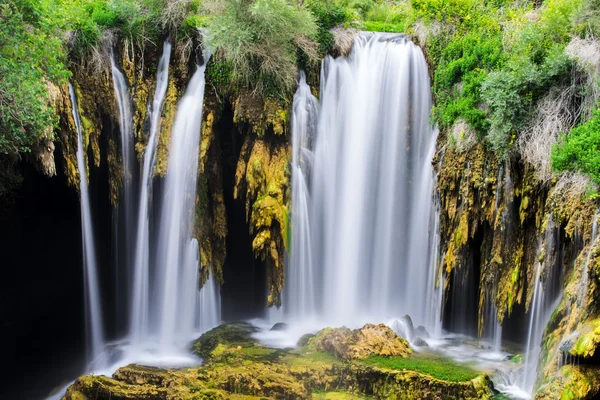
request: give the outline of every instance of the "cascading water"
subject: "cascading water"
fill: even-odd
[[[309,187],[310,183],[310,172],[313,156],[311,149],[311,143],[316,133],[318,121],[318,100],[313,96],[302,72],[300,79],[299,86],[293,100],[292,139],[292,209],[292,241],[290,258],[288,262],[294,267],[288,269],[286,287],[290,289],[285,292],[284,306],[287,314],[294,318],[300,318],[304,319],[314,317],[316,310],[314,287],[314,280],[316,273],[312,259],[309,205],[310,201]]]
[[[429,264],[437,262],[431,240],[436,234],[433,199],[433,174],[431,162],[435,149],[437,132],[430,124],[431,98],[427,65],[421,50],[404,36],[387,34],[362,34],[356,39],[350,58],[325,58],[322,68],[320,108],[316,133],[312,132],[317,108],[302,81],[294,102],[294,116],[293,213],[294,239],[289,272],[300,279],[290,279],[286,291],[289,309],[299,314],[310,311],[300,302],[314,298],[316,313],[331,325],[336,323],[354,325],[366,321],[383,320],[409,312],[417,323],[430,324],[434,318],[430,314],[431,306],[433,287],[438,271]],[[305,211],[303,201],[308,204]]]
[[[113,50],[111,50],[110,58],[113,83],[119,118],[123,179],[123,188],[122,197],[119,203],[121,212],[120,219],[122,222],[123,234],[121,238],[117,235],[117,244],[122,246],[125,263],[125,265],[129,265],[133,263],[133,254],[131,250],[133,247],[133,239],[135,234],[133,223],[135,193],[134,172],[135,156],[134,151],[133,124],[132,108],[127,83],[124,76],[118,68],[115,62]],[[116,290],[117,294],[116,307],[116,314],[120,315],[122,309],[126,309],[126,300],[121,298],[122,294],[127,290],[126,274],[117,272]],[[115,224],[116,232],[118,232],[118,224]],[[117,257],[117,266],[119,265]]]
[[[149,111],[150,128],[148,142],[144,155],[142,170],[142,176],[140,184],[140,196],[137,221],[137,231],[130,318],[130,334],[132,342],[138,344],[149,337],[149,316],[150,260],[150,225],[149,221],[150,195],[152,191],[152,174],[154,167],[160,118],[165,95],[168,85],[168,78],[171,49],[171,44],[166,40],[163,46],[163,52],[158,65],[154,98]]]
[[[76,127],[78,137],[77,164],[80,180],[80,195],[83,249],[84,278],[86,322],[88,360],[92,361],[101,353],[104,343],[103,322],[96,256],[87,178],[86,160],[84,151],[83,134],[74,87],[69,83],[69,90],[72,106],[72,112]]]
[[[205,81],[205,64],[197,68],[189,83],[185,93],[178,106],[170,143],[167,176],[165,181],[160,221],[160,231],[156,256],[157,271],[154,303],[150,305],[150,328],[155,331],[160,348],[168,350],[179,347],[178,343],[189,340],[204,322],[197,318],[200,307],[197,291],[198,273],[198,242],[192,238],[197,184],[199,145],[202,116]],[[208,300],[216,307],[216,297]]]
[[[487,336],[494,352],[499,353],[501,350],[502,327],[498,320],[498,310],[494,301],[490,294],[486,292],[485,302],[486,324]],[[496,293],[496,290],[493,290],[492,293]]]
[[[594,244],[596,239],[597,233],[599,212],[598,210],[594,213],[591,238],[589,248],[582,273],[582,280],[581,287],[578,298],[578,302],[579,306],[584,307],[586,299],[589,281],[589,265],[591,257]]]
[[[544,330],[554,310],[557,306],[561,298],[561,284],[562,278],[558,267],[560,263],[558,236],[557,231],[551,218],[547,223],[544,248],[545,257],[543,263],[538,261],[530,309],[530,317],[525,356],[522,373],[518,383],[519,387],[527,393],[532,394],[534,390]],[[552,260],[555,255],[556,261]]]

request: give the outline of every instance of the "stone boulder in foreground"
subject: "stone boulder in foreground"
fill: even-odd
[[[224,324],[206,333],[192,344],[192,351],[204,358],[204,364],[193,368],[165,369],[133,365],[119,369],[112,378],[101,376],[83,376],[70,386],[64,400],[134,400],[267,399],[426,399],[489,399],[492,395],[489,378],[484,374],[448,360],[411,353],[408,343],[384,325],[367,325],[357,330],[327,328],[309,338],[305,346],[294,349],[275,349],[261,345],[251,335],[258,330],[248,323]]]
[[[366,324],[363,328],[359,329],[351,330],[347,328],[327,328],[319,332],[309,343],[313,345],[317,351],[324,351],[346,360],[364,359],[372,355],[409,357],[412,351],[408,342],[396,335],[393,330],[383,324],[376,325],[370,324]]]

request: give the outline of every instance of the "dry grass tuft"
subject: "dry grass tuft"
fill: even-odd
[[[553,175],[551,164],[551,152],[560,132],[567,132],[574,127],[580,117],[581,109],[577,103],[578,93],[577,84],[564,88],[556,89],[552,91],[538,103],[526,130],[520,135],[516,143],[517,149],[523,160],[530,164],[535,170],[536,178],[542,183],[547,183],[552,179]]]
[[[587,194],[588,190],[592,185],[591,179],[588,177],[576,172],[569,172],[561,175],[553,190],[554,194],[559,196],[561,198],[580,198]]]
[[[575,37],[569,44],[565,50],[568,56],[575,61],[578,67],[585,72],[587,81],[587,90],[583,103],[582,116],[585,120],[591,117],[592,113],[597,107],[600,100],[600,41],[593,38],[589,38],[583,39]]]
[[[476,144],[477,140],[476,134],[475,130],[470,127],[467,122],[460,118],[454,125],[450,131],[451,139],[451,143],[455,146],[457,150],[461,153],[468,151]]]
[[[347,29],[340,27],[335,27],[330,31],[333,36],[333,50],[335,54],[340,56],[347,57],[351,52],[353,45],[355,39],[358,34],[357,30],[351,28]]]
[[[162,27],[172,32],[176,32],[179,27],[181,27],[186,17],[189,8],[192,2],[191,0],[167,0],[167,1],[163,10],[160,17],[160,22]]]

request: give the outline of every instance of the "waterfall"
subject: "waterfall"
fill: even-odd
[[[114,54],[111,48],[110,58],[113,83],[119,118],[119,122],[121,138],[121,149],[123,177],[123,191],[120,205],[123,230],[124,235],[122,239],[116,241],[118,247],[122,246],[125,261],[125,265],[130,265],[133,261],[132,247],[135,233],[133,224],[134,206],[135,196],[134,171],[135,155],[134,150],[133,125],[132,106],[129,94],[127,83],[124,76],[118,68],[114,59]],[[123,309],[127,309],[121,298],[122,293],[127,290],[128,282],[120,280],[123,278],[128,278],[127,274],[121,274],[117,271],[116,291],[117,295],[116,302],[116,313],[118,317]],[[119,224],[115,224],[115,232],[119,232],[118,227]],[[119,259],[117,255],[117,266]],[[117,318],[120,322],[122,318]]]
[[[308,313],[313,306],[318,316],[327,320],[329,325],[338,323],[354,325],[365,321],[384,320],[407,313],[418,323],[427,324],[432,321],[430,301],[438,296],[423,296],[434,291],[433,283],[437,278],[435,238],[437,233],[433,192],[433,171],[431,163],[435,150],[437,131],[430,125],[431,95],[427,64],[421,50],[402,34],[364,34],[358,35],[349,58],[325,58],[321,73],[321,98],[317,124],[316,105],[302,79],[294,101],[294,157],[292,161],[293,197],[293,237],[289,284],[286,289],[290,309],[298,313]],[[302,303],[314,298],[314,304]]]
[[[502,327],[498,319],[498,310],[493,298],[491,294],[492,293],[496,293],[496,290],[494,290],[490,293],[486,290],[485,297],[485,329],[493,351],[499,353],[501,350]]]
[[[154,167],[160,118],[164,99],[168,85],[168,79],[171,45],[168,41],[164,41],[163,52],[158,65],[154,98],[149,111],[150,128],[148,141],[144,155],[143,161],[137,222],[137,234],[135,251],[130,320],[130,335],[133,343],[139,343],[149,335],[149,297],[150,277],[149,254],[150,244],[149,221],[150,195],[152,191],[152,174]]]
[[[178,343],[189,340],[193,335],[199,308],[197,292],[198,276],[198,243],[192,236],[195,218],[196,189],[198,169],[198,159],[205,81],[204,74],[206,64],[198,67],[191,79],[184,95],[179,103],[173,127],[169,151],[168,170],[164,185],[160,224],[160,230],[156,253],[157,271],[154,306],[150,306],[150,314],[160,348],[165,349],[176,347]]]
[[[599,212],[597,209],[593,217],[592,232],[589,247],[584,266],[582,273],[582,279],[581,288],[578,297],[578,305],[581,307],[585,307],[585,303],[589,281],[589,264],[597,234]]]
[[[91,362],[101,353],[104,344],[103,323],[97,265],[89,195],[87,177],[86,159],[84,151],[83,134],[74,87],[69,83],[69,90],[72,106],[72,112],[78,136],[77,163],[80,180],[80,195],[83,253],[85,300],[87,347],[88,358]]]
[[[531,395],[535,386],[543,335],[551,316],[561,299],[561,285],[562,277],[558,267],[561,261],[559,247],[557,230],[551,218],[546,227],[544,246],[540,245],[540,251],[545,253],[543,264],[540,260],[537,265],[532,297],[529,313],[530,317],[523,370],[518,383],[519,387]],[[556,260],[551,256],[555,253]]]
[[[310,201],[309,186],[310,172],[313,156],[311,149],[311,143],[317,129],[318,117],[318,103],[306,82],[304,73],[301,73],[298,89],[294,96],[293,105],[292,128],[292,162],[291,166],[292,188],[292,242],[289,262],[293,267],[289,269],[286,275],[286,287],[290,289],[285,291],[284,306],[291,317],[308,318],[312,317],[316,314],[315,302],[316,298],[313,285],[316,274],[312,260],[309,206]]]

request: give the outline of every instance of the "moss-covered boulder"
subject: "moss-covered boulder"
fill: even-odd
[[[223,324],[205,333],[191,345],[192,352],[202,357],[210,357],[211,353],[220,345],[236,346],[242,346],[246,347],[253,346],[257,341],[250,336],[259,330],[256,327],[246,322],[239,322],[237,323]]]
[[[383,324],[376,325],[370,324],[366,324],[363,328],[354,330],[353,331],[347,328],[327,328],[321,331],[313,338],[309,342],[314,346],[316,350],[327,352],[337,357],[348,360],[359,359],[363,359],[371,355],[394,356],[408,357],[411,353],[410,345],[406,340],[401,338],[392,330],[387,326]]]
[[[275,349],[262,345],[251,336],[258,329],[248,323],[236,323],[220,326],[206,333],[192,344],[193,351],[204,358],[204,364],[198,367],[179,369],[163,369],[134,365],[119,369],[112,378],[101,376],[83,376],[70,386],[64,400],[93,400],[136,399],[148,400],[237,399],[361,399],[372,397],[388,399],[487,399],[491,393],[487,376],[447,360],[442,361],[415,355],[409,358],[408,344],[383,325],[369,325],[353,331],[345,328],[323,330],[309,340],[307,345],[296,349]],[[328,342],[332,353],[320,350]]]
[[[535,396],[535,400],[544,400],[559,399],[563,400],[582,399],[597,399],[600,395],[600,372],[597,367],[582,365],[566,365],[561,368],[551,377],[549,381],[542,386]]]

